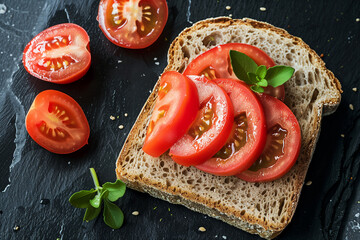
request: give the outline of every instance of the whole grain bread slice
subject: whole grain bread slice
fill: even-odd
[[[271,239],[278,235],[290,222],[296,208],[307,170],[313,154],[320,130],[321,116],[333,113],[336,109],[340,102],[342,89],[339,82],[331,71],[327,70],[323,61],[312,49],[299,38],[291,35],[286,31],[266,23],[250,19],[233,19],[222,17],[203,20],[184,30],[171,44],[168,54],[168,64],[164,71],[174,70],[181,73],[191,61],[200,54],[217,45],[234,42],[251,44],[263,50],[278,64],[292,66],[295,70],[295,74],[285,85],[286,94],[285,101],[298,119],[302,132],[302,145],[300,155],[294,167],[283,177],[275,181],[264,183],[251,183],[243,181],[235,177],[222,177],[204,173],[193,167],[186,167],[176,164],[167,154],[154,158],[144,153],[141,149],[146,135],[146,130],[157,95],[158,82],[143,108],[122,149],[116,164],[117,177],[127,183],[128,187],[141,191],[147,192],[153,196],[178,204],[182,204],[191,209],[219,219],[248,232],[257,234],[264,238]]]

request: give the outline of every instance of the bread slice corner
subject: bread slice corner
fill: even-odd
[[[156,99],[159,82],[155,85],[154,90],[145,104],[126,140],[116,163],[116,176],[123,181],[131,188],[148,193],[153,196],[177,204],[181,204],[191,209],[219,219],[239,228],[267,239],[273,239],[288,225],[292,218],[296,208],[307,170],[309,166],[319,134],[322,116],[333,113],[336,109],[340,102],[342,92],[340,83],[333,73],[327,69],[321,58],[305,43],[299,38],[291,35],[286,31],[266,23],[247,18],[241,19],[234,19],[223,17],[203,20],[182,31],[170,46],[168,54],[168,64],[164,71],[174,70],[181,73],[192,60],[202,53],[218,45],[234,42],[251,44],[263,50],[274,60],[276,64],[292,66],[295,70],[294,76],[285,85],[286,94],[285,101],[298,119],[302,132],[301,152],[295,165],[285,176],[275,181],[264,183],[251,183],[243,181],[235,177],[221,177],[205,173],[193,167],[186,167],[176,164],[167,154],[154,158],[144,153],[142,149],[147,127]]]

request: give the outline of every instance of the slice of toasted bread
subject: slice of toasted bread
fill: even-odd
[[[116,169],[117,177],[127,183],[130,188],[146,192],[156,197],[178,204],[182,204],[191,209],[219,219],[251,233],[257,234],[264,238],[271,239],[278,235],[289,223],[295,211],[308,167],[312,157],[319,134],[322,115],[330,114],[335,111],[340,102],[341,96],[341,85],[332,72],[326,69],[324,62],[312,49],[299,38],[291,35],[284,30],[263,22],[249,19],[232,19],[223,17],[201,21],[186,29],[172,42],[168,54],[168,65],[164,71],[174,70],[180,72],[184,70],[191,60],[207,50],[217,45],[233,42],[246,43],[256,46],[264,51],[278,64],[292,66],[295,70],[295,74],[285,85],[286,94],[285,103],[291,108],[298,120],[302,131],[302,143],[301,152],[295,166],[283,177],[275,181],[264,183],[251,183],[243,181],[235,177],[223,177],[207,174],[193,167],[178,166],[166,153],[158,158],[150,157],[141,150],[146,134],[146,130],[157,95],[158,82],[143,108],[125,143],[117,161]]]

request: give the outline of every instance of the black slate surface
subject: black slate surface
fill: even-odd
[[[191,211],[181,206],[170,204],[130,189],[117,203],[124,211],[126,221],[121,229],[113,230],[107,227],[100,218],[87,224],[82,222],[83,211],[72,207],[68,202],[69,196],[75,191],[91,188],[93,184],[88,168],[94,166],[102,183],[115,180],[115,161],[125,139],[141,108],[166,64],[166,54],[170,43],[184,27],[188,27],[194,22],[207,18],[232,14],[233,18],[251,17],[284,28],[292,34],[300,37],[318,53],[323,53],[327,66],[339,78],[344,90],[342,102],[336,113],[323,119],[322,132],[306,179],[313,182],[311,186],[304,186],[293,220],[278,239],[360,239],[360,204],[359,167],[360,125],[359,114],[360,68],[356,67],[360,60],[360,20],[360,1],[282,1],[192,0],[184,1],[168,0],[169,18],[163,34],[155,44],[144,50],[129,50],[120,48],[110,43],[101,32],[96,21],[98,1],[56,0],[3,0],[0,5],[0,186],[0,239],[226,239],[259,239],[219,221]],[[64,22],[71,22],[83,26],[91,38],[92,66],[83,79],[69,85],[57,85],[41,81],[27,74],[21,63],[21,54],[28,41],[45,28]],[[43,149],[30,139],[24,127],[25,116],[36,94],[47,89],[60,90],[72,96],[82,107],[88,119],[91,129],[89,144],[78,152],[64,156],[53,154]],[[200,226],[206,227],[207,232],[198,232]],[[115,121],[110,120],[110,115],[119,116]],[[140,211],[138,216],[131,215],[132,211]],[[349,110],[349,104],[353,104],[354,110]],[[260,11],[260,7],[265,7],[267,11]],[[121,124],[125,127],[121,130],[117,127]],[[357,92],[352,91],[354,87],[359,88]],[[231,6],[231,10],[226,10],[226,6]]]

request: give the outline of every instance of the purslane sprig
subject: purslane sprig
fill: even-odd
[[[252,58],[243,53],[234,50],[230,50],[230,58],[232,67],[234,72],[238,79],[243,81],[250,86],[251,89],[255,92],[261,93],[264,92],[264,87],[270,86],[277,87],[283,84],[290,79],[296,69],[288,66],[278,65],[271,67],[267,69],[265,65],[258,66]]]
[[[124,215],[120,208],[112,202],[116,201],[120,198],[125,194],[126,186],[122,181],[118,180],[114,183],[106,182],[101,188],[94,168],[90,168],[90,170],[95,187],[95,189],[85,190],[80,191],[73,194],[69,199],[70,204],[77,208],[86,208],[85,214],[82,221],[90,221],[96,218],[100,214],[101,210],[102,202],[104,206],[103,214],[104,222],[110,227],[114,229],[118,229],[122,226],[124,219]]]

